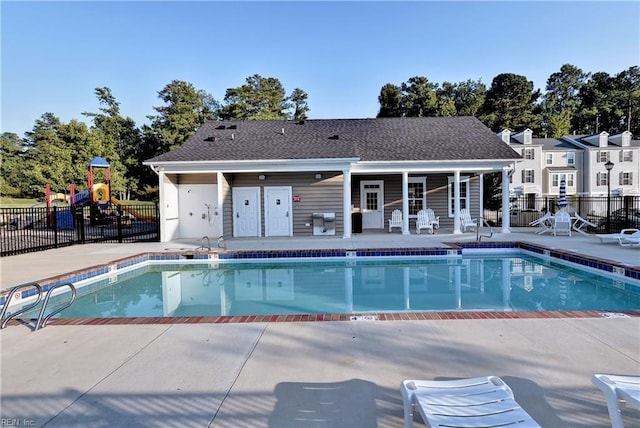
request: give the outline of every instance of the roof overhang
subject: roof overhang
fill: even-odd
[[[440,160],[426,161],[377,161],[359,162],[353,165],[351,169],[351,173],[397,173],[401,172],[416,173],[426,173],[424,172],[439,173],[456,171],[465,172],[493,172],[500,171],[506,168],[513,168],[515,163],[521,159],[512,159],[488,160],[454,160],[444,161]]]
[[[354,163],[358,162],[359,158],[342,158],[340,159],[329,158],[325,159],[275,159],[253,160],[215,161],[182,161],[160,162],[143,162],[143,164],[149,166],[157,173],[161,172],[177,174],[196,173],[213,173],[217,172],[230,173],[263,172],[307,172],[311,171],[316,172],[341,170],[340,171],[349,170]]]

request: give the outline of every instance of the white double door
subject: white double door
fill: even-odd
[[[261,237],[261,187],[233,187],[233,221],[234,237]],[[293,223],[292,214],[292,190],[290,186],[265,186],[264,194],[265,236],[292,236]]]
[[[221,234],[219,230],[219,213],[217,203],[217,186],[214,184],[185,184],[178,187],[180,229],[179,233],[181,238],[201,238],[205,236],[216,239]]]

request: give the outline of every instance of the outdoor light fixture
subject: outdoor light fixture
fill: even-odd
[[[259,180],[264,181],[266,178],[266,176],[264,175],[259,175],[258,178]]]
[[[607,233],[611,233],[611,215],[610,200],[611,190],[610,191],[611,184],[610,186],[611,180],[610,182],[611,171],[614,167],[614,163],[609,160],[604,164],[607,174]]]
[[[322,178],[322,174],[320,173],[316,173],[315,176],[316,179],[320,179]]]

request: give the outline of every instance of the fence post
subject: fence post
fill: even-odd
[[[78,243],[84,243],[86,238],[85,235],[85,228],[83,212],[83,207],[75,207],[74,215],[75,219],[76,236]]]
[[[57,214],[57,206],[54,205],[53,208],[51,227],[53,228],[54,238],[54,248],[58,248],[58,230],[57,219],[58,221]]]
[[[121,206],[118,206],[116,210],[117,235],[119,243],[123,243],[122,219],[123,211]]]

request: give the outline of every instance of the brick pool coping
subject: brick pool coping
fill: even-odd
[[[216,316],[164,317],[97,318],[54,318],[48,321],[47,325],[128,325],[163,324],[211,324],[234,323],[275,323],[344,321],[363,322],[388,321],[420,321],[453,320],[522,319],[559,319],[604,318],[640,317],[640,310],[627,310],[617,312],[595,311],[536,311],[514,312],[475,311],[461,312],[435,312],[389,313],[337,314],[304,314],[270,315]],[[10,321],[7,325],[16,325],[35,324],[36,319],[19,319]]]

